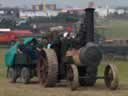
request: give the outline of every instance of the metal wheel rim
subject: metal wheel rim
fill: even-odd
[[[112,90],[116,90],[117,89],[119,84],[118,71],[116,66],[112,64],[108,64],[110,65],[107,65],[104,73],[105,81],[106,86],[110,89]]]

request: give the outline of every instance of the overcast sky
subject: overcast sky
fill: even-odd
[[[56,3],[58,7],[59,7],[63,6],[61,7],[67,6],[82,7],[83,8],[87,6],[88,2],[93,1],[95,2],[97,6],[105,6],[107,4],[110,6],[115,6],[113,7],[120,6],[128,6],[128,0],[46,0],[47,3]],[[4,6],[17,6],[22,7],[20,6],[25,7],[29,7],[29,9],[31,5],[34,4],[38,4],[42,3],[43,0],[0,0],[0,3]]]

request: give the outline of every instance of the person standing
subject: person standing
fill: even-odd
[[[22,54],[25,50],[25,46],[23,42],[23,39],[20,38],[18,42],[17,51],[18,53]]]

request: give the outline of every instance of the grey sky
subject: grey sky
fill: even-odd
[[[58,7],[63,6],[61,7],[68,6],[83,7],[83,8],[86,7],[88,2],[90,1],[94,1],[96,4],[96,5],[100,6],[98,5],[103,6],[105,6],[107,4],[110,6],[115,6],[113,7],[118,6],[128,6],[128,0],[46,0],[47,3],[56,3]],[[2,6],[21,6],[19,7],[23,6],[21,7],[27,7],[28,6],[29,7],[33,4],[37,4],[41,3],[42,0],[0,0],[0,3],[4,5]]]

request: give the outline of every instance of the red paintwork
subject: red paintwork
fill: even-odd
[[[12,41],[17,41],[16,35],[17,36],[28,36],[32,35],[32,32],[29,30],[10,30],[12,31],[4,32],[0,32],[0,43],[8,43]]]

